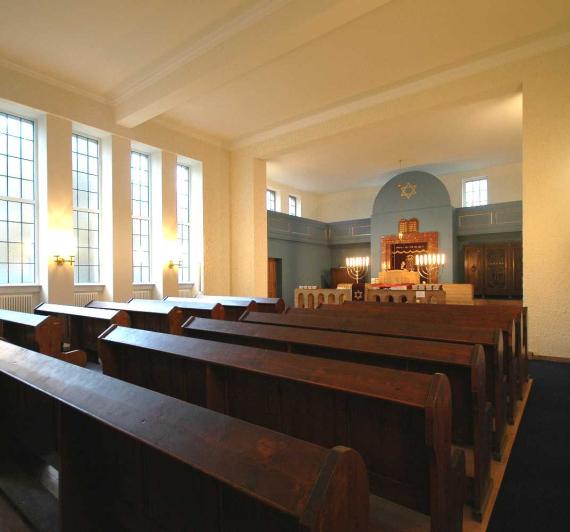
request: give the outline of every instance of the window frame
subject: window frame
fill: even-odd
[[[277,194],[276,190],[270,188],[266,188],[266,210],[273,212],[277,212]],[[269,206],[269,197],[272,195],[274,208],[272,210]]]
[[[39,182],[38,159],[39,155],[38,140],[38,124],[37,120],[25,114],[17,114],[11,111],[4,110],[0,109],[0,114],[5,115],[7,120],[10,117],[30,123],[33,129],[33,137],[32,135],[33,149],[32,172],[33,199],[29,200],[8,195],[8,149],[6,152],[6,173],[7,185],[6,196],[0,196],[0,201],[7,201],[7,217],[6,221],[7,227],[6,241],[7,245],[7,276],[8,282],[4,283],[0,283],[0,286],[7,288],[39,286],[39,203],[38,199],[39,191]],[[22,281],[18,283],[13,282],[9,282],[9,268],[10,270],[9,251],[8,203],[13,201],[33,206],[33,223],[34,227],[33,231],[34,241],[33,250],[34,254],[33,267],[33,278],[31,282],[23,282],[23,265],[28,263],[16,263],[22,265]],[[20,131],[20,169],[22,160],[21,153],[21,145],[22,137]],[[21,219],[19,223],[21,227],[24,222]],[[6,135],[8,138],[8,129],[6,129]],[[23,244],[23,235],[20,243]],[[20,181],[22,179],[20,172]]]
[[[292,194],[288,194],[288,214],[292,216],[299,216],[299,200],[298,196]],[[294,212],[292,215],[291,210],[291,202],[292,198],[294,201]]]
[[[480,207],[489,205],[489,181],[487,176],[478,176],[467,178],[462,180],[462,207],[466,208],[475,207]],[[485,203],[479,203],[475,204],[467,205],[467,187],[468,183],[477,182],[481,182],[485,180],[486,186],[486,198]],[[480,188],[479,191],[480,194]]]
[[[88,141],[93,141],[97,143],[97,169],[98,173],[97,206],[98,207],[96,212],[90,209],[81,209],[81,212],[86,212],[89,214],[97,214],[98,220],[98,229],[97,250],[98,262],[97,266],[98,278],[96,281],[79,281],[77,271],[79,259],[78,236],[76,233],[75,222],[73,230],[76,241],[75,246],[76,253],[74,267],[74,286],[89,285],[101,285],[101,242],[102,220],[101,212],[102,200],[102,144],[100,139],[77,131],[72,131],[72,142],[74,137],[80,137]],[[74,214],[80,210],[72,206],[72,210]],[[73,143],[72,145],[72,158],[73,156]],[[73,193],[73,183],[72,185],[72,195]],[[88,264],[89,268],[91,268],[91,264]],[[92,174],[87,173],[88,176]]]
[[[152,264],[153,258],[152,233],[152,210],[153,206],[152,201],[152,154],[141,150],[131,148],[130,153],[130,181],[131,199],[130,203],[131,209],[131,243],[132,265],[133,285],[149,285],[153,284],[152,277],[153,271]],[[148,162],[147,168],[148,178],[148,217],[134,216],[133,207],[133,169],[132,158],[133,154],[145,157]],[[135,234],[133,230],[134,220],[144,221],[148,222],[148,266],[135,265],[134,260],[135,249],[134,248],[134,240]],[[141,281],[135,281],[135,268],[141,268]],[[148,269],[148,279],[143,279],[142,272],[144,268]],[[139,231],[139,238],[142,236]],[[139,198],[137,201],[142,202]]]
[[[191,265],[192,264],[191,257],[192,256],[191,249],[192,240],[191,237],[192,215],[192,165],[177,162],[176,197],[176,213],[177,235],[177,243],[180,251],[184,245],[184,240],[181,235],[182,226],[185,226],[187,230],[187,244],[188,264],[184,263],[182,252],[179,257],[178,280],[179,284],[188,284],[192,282],[191,279],[192,270]],[[179,184],[178,171],[179,167],[187,170],[188,174],[187,210],[188,214],[187,220],[181,223],[178,217],[179,209],[179,195],[178,182]]]

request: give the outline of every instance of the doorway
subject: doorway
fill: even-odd
[[[281,279],[282,263],[282,259],[278,258],[268,258],[268,297],[274,297],[272,298],[282,297],[282,286]]]

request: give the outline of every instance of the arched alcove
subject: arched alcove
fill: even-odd
[[[372,275],[376,276],[380,270],[381,260],[381,240],[382,236],[398,234],[398,222],[403,218],[417,218],[422,231],[438,233],[438,250],[446,254],[447,263],[439,281],[452,282],[453,278],[453,259],[454,255],[453,232],[453,211],[448,190],[445,186],[435,175],[422,171],[408,171],[400,174],[389,180],[379,191],[374,202],[371,218],[371,259]]]

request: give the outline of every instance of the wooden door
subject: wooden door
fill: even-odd
[[[278,259],[274,258],[268,258],[268,297],[281,297],[278,294]]]
[[[522,243],[513,243],[511,246],[512,278],[511,282],[512,286],[511,292],[514,297],[522,297],[523,293],[522,277],[523,273]]]
[[[511,271],[511,253],[508,244],[494,244],[485,246],[485,295],[506,296],[510,295],[511,281],[510,283]]]
[[[467,283],[472,284],[474,288],[474,296],[482,296],[484,292],[484,275],[483,258],[484,248],[481,246],[465,246],[464,251],[464,282]]]

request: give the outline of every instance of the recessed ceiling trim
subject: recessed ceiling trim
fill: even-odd
[[[0,66],[5,68],[22,74],[37,80],[67,91],[80,95],[104,104],[108,104],[109,100],[103,96],[94,92],[81,88],[69,83],[50,76],[6,59],[0,57]]]
[[[313,126],[385,103],[389,101],[421,92],[459,79],[478,74],[493,68],[570,45],[570,31],[539,40],[459,66],[435,73],[416,80],[393,87],[381,89],[374,94],[363,97],[302,118],[228,143],[228,149],[236,150],[250,147],[268,140]]]
[[[250,9],[191,43],[159,67],[150,72],[145,73],[127,82],[114,91],[113,104],[117,105],[123,103],[136,93],[156,83],[181,67],[188,63],[205,54],[214,48],[267,17],[291,2],[291,0],[262,0]]]

